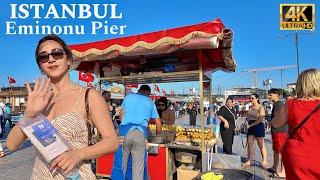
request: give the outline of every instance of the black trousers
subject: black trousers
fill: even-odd
[[[190,118],[190,125],[196,126],[196,116],[191,115]]]
[[[5,129],[4,125],[5,125],[3,121],[4,121],[2,114],[0,117],[0,121],[1,129],[0,138],[2,138],[5,131]]]
[[[223,151],[227,154],[232,154],[232,149],[234,137],[234,130],[229,128],[228,129],[222,128],[220,130],[221,136],[223,143]]]

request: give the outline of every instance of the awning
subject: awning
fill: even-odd
[[[132,36],[87,43],[81,44],[69,45],[74,55],[74,60],[76,64],[80,64],[76,70],[93,73],[97,63],[99,64],[101,78],[104,77],[103,72],[112,69],[120,69],[122,74],[124,69],[130,73],[157,72],[166,72],[166,68],[171,67],[171,72],[193,71],[199,69],[199,62],[201,60],[204,70],[212,70],[221,69],[225,71],[235,71],[236,65],[232,55],[231,47],[233,34],[231,30],[225,28],[220,19],[204,23],[155,32]],[[116,72],[111,76],[117,76]]]

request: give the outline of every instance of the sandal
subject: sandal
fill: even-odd
[[[267,170],[268,172],[274,174],[272,173],[276,173],[277,172],[272,169],[272,168],[268,168]]]
[[[244,164],[243,162],[241,166],[243,167],[247,167],[252,166],[251,162],[250,161],[246,161]]]
[[[4,156],[4,152],[2,151],[0,151],[0,158]]]
[[[286,177],[284,176],[279,176],[279,174],[275,172],[276,173],[272,173],[272,174],[268,176],[272,178],[282,179],[286,179]]]

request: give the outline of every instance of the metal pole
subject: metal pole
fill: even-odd
[[[199,86],[200,102],[200,119],[201,135],[201,150],[203,151],[205,150],[204,137],[204,111],[203,98],[204,100],[203,95],[203,72],[201,59],[199,59]]]
[[[295,32],[295,40],[296,54],[297,68],[298,77],[300,73],[299,56],[299,51],[298,44],[299,46],[298,41],[298,34],[299,33]]]
[[[281,92],[282,96],[283,97],[284,97],[284,93],[283,82],[283,69],[280,69],[281,75],[281,85],[282,91],[281,89],[282,93]]]
[[[253,74],[254,88],[257,88],[257,71],[255,70],[254,69]]]
[[[284,70],[280,69],[281,75],[281,87],[283,90],[283,71]]]

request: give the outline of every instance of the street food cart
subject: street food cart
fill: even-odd
[[[214,145],[214,137],[209,146],[206,142],[207,134],[213,134],[208,130],[204,130],[203,83],[210,81],[212,71],[221,70],[228,72],[234,72],[236,67],[231,51],[233,33],[223,25],[220,18],[212,21],[199,24],[132,36],[101,41],[82,44],[71,45],[70,47],[74,55],[74,61],[79,64],[77,70],[85,72],[94,73],[98,78],[101,85],[105,80],[109,83],[115,82],[125,84],[143,84],[173,82],[178,82],[199,81],[200,97],[200,128],[194,130],[178,127],[173,127],[176,132],[176,138],[180,135],[187,135],[187,138],[196,137],[199,141],[196,143],[183,143],[180,137],[180,143],[176,143],[179,139],[161,144],[148,144],[158,148],[157,154],[149,154],[148,161],[148,168],[151,179],[171,179],[173,174],[176,170],[174,166],[174,153],[179,149],[190,151],[197,151],[200,155],[202,167],[202,171],[206,170],[206,159],[204,153]],[[111,154],[97,158],[97,175],[102,176],[110,176],[113,162],[113,155]],[[180,128],[181,133],[177,132]]]

